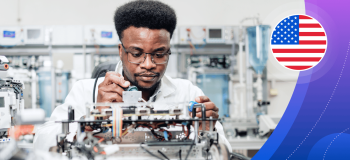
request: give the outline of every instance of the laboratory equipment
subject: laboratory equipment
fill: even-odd
[[[4,138],[4,137],[8,138],[8,129],[10,129],[16,122],[14,118],[16,115],[21,113],[24,109],[23,91],[24,83],[19,80],[15,80],[10,77],[7,77],[7,72],[9,68],[8,62],[9,62],[7,58],[4,56],[0,56],[0,138]]]
[[[51,106],[52,106],[52,92],[51,79],[51,75],[50,71],[38,71],[37,73],[38,77],[39,93],[40,98],[39,101],[40,108],[41,108],[46,111],[45,112],[47,117],[50,117],[53,110]],[[68,72],[57,72],[59,73],[55,73],[55,98],[55,103],[54,105],[56,106],[63,103],[65,99],[65,98],[68,94],[69,90],[68,84],[69,86],[69,79],[70,73]]]
[[[0,46],[7,47],[13,47],[17,45],[23,45],[24,39],[24,31],[22,27],[14,26],[12,27],[0,27]]]
[[[44,40],[45,34],[44,36],[45,31],[44,30],[44,26],[25,26],[23,27],[24,31],[24,44],[33,45],[42,45],[44,44]]]

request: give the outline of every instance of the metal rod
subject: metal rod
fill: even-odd
[[[199,143],[198,142],[198,137],[199,125],[199,121],[195,121],[195,127],[194,128],[195,132],[195,136],[194,141],[195,139],[195,144]],[[198,119],[198,117],[195,117],[195,119]]]
[[[201,109],[202,113],[202,126],[203,134],[206,130],[206,120],[205,122],[206,116],[206,109],[204,104],[201,104],[201,107],[202,111]]]
[[[50,115],[52,113],[55,108],[56,104],[56,89],[55,76],[56,78],[55,73],[55,69],[53,56],[52,49],[52,30],[50,30],[49,33],[49,48],[48,46],[49,53],[51,60],[51,93],[52,91],[51,100],[51,111]]]
[[[209,121],[210,125],[210,132],[214,131],[213,130],[213,122],[214,121]],[[213,119],[211,115],[209,118],[211,120]]]

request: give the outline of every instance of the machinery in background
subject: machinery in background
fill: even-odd
[[[12,126],[16,124],[16,120],[13,118],[15,117],[22,112],[23,112],[24,108],[23,90],[24,84],[19,80],[15,80],[11,77],[7,77],[7,72],[9,68],[8,62],[9,62],[7,58],[4,56],[0,56],[0,139],[3,141],[8,141],[8,135],[9,135],[8,131],[11,127]]]

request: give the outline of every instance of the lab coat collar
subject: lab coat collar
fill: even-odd
[[[161,80],[160,89],[156,92],[155,96],[156,94],[158,97],[158,93],[162,93],[160,94],[162,97],[166,97],[168,96],[174,92],[175,92],[176,88],[172,81],[172,78],[168,76],[164,75]],[[123,67],[121,59],[116,66],[115,72],[116,71],[118,73],[122,75]]]

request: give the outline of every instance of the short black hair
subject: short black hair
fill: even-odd
[[[170,34],[170,38],[171,38],[176,26],[177,18],[174,10],[168,5],[158,1],[148,0],[138,0],[136,1],[132,1],[125,4],[119,7],[116,11],[114,17],[114,23],[120,40],[122,39],[124,30],[131,26],[138,28],[143,27],[151,29],[163,29],[167,30]]]

